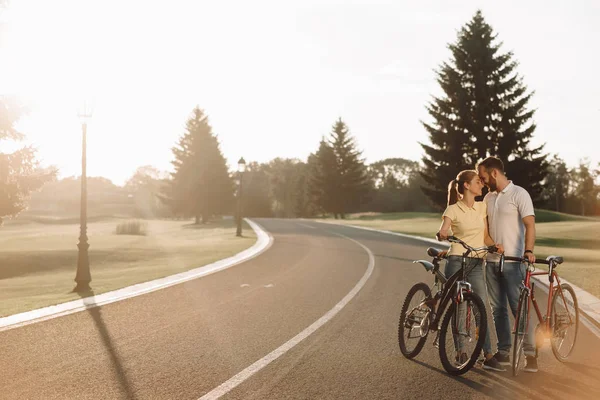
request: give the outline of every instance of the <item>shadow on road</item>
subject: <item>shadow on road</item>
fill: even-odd
[[[569,377],[557,375],[540,369],[540,371],[534,374],[523,372],[516,377],[512,377],[512,373],[508,371],[504,373],[493,373],[478,369],[471,370],[484,378],[495,382],[499,387],[503,386],[509,388],[515,393],[521,394],[530,398],[548,398],[560,400],[567,398],[587,399],[591,400],[600,398],[600,392],[596,387],[591,387],[584,382],[577,379],[575,374],[570,375]]]
[[[119,355],[115,348],[109,331],[103,319],[101,312],[101,307],[95,306],[95,296],[92,290],[87,292],[78,293],[80,297],[85,298],[87,302],[91,302],[94,306],[88,309],[87,311],[92,318],[102,341],[109,355],[113,370],[125,399],[135,399],[131,384],[128,380],[126,373],[124,369]]]
[[[600,383],[600,368],[590,366],[572,362],[565,362],[564,365],[574,370],[578,373],[594,379]]]
[[[522,373],[514,379],[509,371],[501,373],[484,371],[478,367],[474,367],[466,375],[455,377],[448,375],[444,370],[432,366],[418,360],[411,360],[417,364],[467,386],[472,389],[492,398],[499,399],[525,398],[534,400],[574,398],[588,400],[600,398],[600,392],[597,388],[589,386],[576,378],[576,373],[568,377],[560,376],[540,370],[537,374]],[[586,375],[590,373],[585,366],[578,364],[574,369],[580,368],[586,370]],[[469,375],[473,374],[477,374],[478,379],[469,379]]]

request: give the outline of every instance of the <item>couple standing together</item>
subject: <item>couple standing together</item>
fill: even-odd
[[[448,205],[443,215],[439,235],[442,240],[448,238],[450,228],[453,234],[472,247],[479,247],[497,245],[499,253],[505,252],[508,256],[525,257],[531,262],[536,261],[533,251],[535,240],[535,215],[531,197],[525,189],[516,185],[505,176],[503,161],[494,157],[489,157],[478,163],[475,170],[462,170],[448,186]],[[511,333],[507,303],[514,317],[517,310],[521,283],[525,277],[525,264],[516,262],[505,262],[503,276],[499,276],[499,254],[488,253],[467,258],[468,265],[475,265],[467,279],[487,307],[489,299],[498,340],[496,353],[492,354],[492,347],[488,328],[483,348],[484,356],[483,369],[495,371],[505,371],[504,365],[510,365]],[[525,341],[525,352],[527,363],[524,371],[533,372],[538,371],[534,340],[534,324],[530,324]],[[449,251],[445,268],[445,276],[450,276],[460,269],[463,250],[459,243],[453,243]],[[481,202],[476,202],[474,197],[481,196],[484,184],[490,191]]]

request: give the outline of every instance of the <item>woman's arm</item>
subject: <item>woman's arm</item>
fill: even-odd
[[[489,234],[488,223],[488,219],[486,216],[484,226],[485,226],[484,235],[484,242],[486,246],[490,246],[495,244],[494,240],[493,240]]]
[[[444,215],[443,220],[438,233],[440,238],[440,240],[446,240],[448,236],[448,232],[451,226],[451,220],[449,217],[445,216]]]

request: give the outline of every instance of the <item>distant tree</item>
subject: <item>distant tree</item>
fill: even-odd
[[[310,180],[310,162],[298,164],[299,173],[294,190],[295,191],[294,200],[294,210],[295,216],[301,218],[312,217],[318,215],[320,211],[315,198],[311,191]]]
[[[452,54],[451,61],[443,63],[437,73],[437,80],[443,92],[442,96],[433,98],[427,107],[427,111],[433,119],[432,123],[422,123],[428,132],[431,144],[421,144],[425,152],[423,159],[424,167],[422,174],[426,184],[423,190],[435,205],[441,209],[446,204],[447,186],[460,170],[474,167],[477,161],[491,155],[501,158],[505,164],[507,176],[530,193],[536,204],[541,199],[542,185],[547,170],[546,155],[542,154],[543,146],[533,148],[530,143],[536,126],[532,119],[534,111],[527,108],[532,95],[528,93],[521,77],[515,72],[517,65],[512,53],[500,53],[501,44],[495,43],[497,36],[479,11],[460,31],[456,42],[448,46]]]
[[[273,201],[273,210],[276,216],[289,218],[295,216],[296,199],[298,182],[301,178],[304,163],[297,159],[289,159],[275,158],[265,166],[270,178],[271,193]]]
[[[201,218],[203,223],[207,222],[210,216],[222,214],[232,209],[233,195],[233,182],[229,174],[225,158],[222,154],[217,137],[213,133],[207,117],[202,110],[196,107],[186,125],[186,131],[180,138],[177,145],[172,149],[175,159],[172,163],[175,169],[164,193],[162,199],[167,202],[175,213],[185,216],[193,216],[198,224]]]
[[[80,204],[81,177],[68,177],[46,183],[41,190],[31,194],[29,212],[37,214],[52,215],[66,217],[75,217],[79,215],[81,203]],[[87,205],[89,217],[98,216],[133,216],[133,209],[132,202],[124,188],[116,185],[108,179],[103,177],[87,177],[87,188],[88,198]]]
[[[368,166],[370,173],[376,187],[381,187],[385,185],[386,180],[390,180],[393,182],[393,186],[401,187],[402,186],[408,186],[411,177],[420,170],[419,162],[400,158],[389,158],[372,163]]]
[[[25,146],[11,153],[0,152],[0,224],[2,224],[2,218],[15,216],[25,209],[31,193],[38,190],[46,183],[54,179],[57,172],[55,168],[42,169],[36,157],[36,150],[31,146]],[[4,97],[0,99],[0,141],[20,141],[24,139],[24,135],[17,131],[14,125],[25,110],[12,99]]]
[[[356,210],[366,201],[370,187],[370,181],[365,164],[354,138],[350,135],[348,126],[339,118],[333,126],[332,131],[328,140],[323,139],[320,144],[319,149],[314,155],[310,169],[311,173],[311,185],[318,204],[324,211],[333,213],[335,217],[345,218],[345,214]]]
[[[356,143],[355,138],[350,135],[348,127],[340,118],[333,126],[333,131],[331,135],[330,143],[337,160],[339,185],[338,212],[343,219],[346,213],[355,211],[368,199],[370,184],[366,166]]]
[[[314,154],[309,155],[308,159],[309,181],[309,191],[310,195],[320,212],[329,213],[333,213],[338,219],[338,207],[337,205],[339,193],[338,185],[339,185],[336,156],[332,148],[323,137],[320,143],[319,148]]]
[[[246,217],[273,217],[271,190],[270,181],[267,165],[254,162],[248,164],[243,176],[242,201],[242,214]]]
[[[590,215],[594,213],[597,206],[600,189],[595,183],[596,178],[600,175],[600,171],[591,169],[589,160],[585,159],[580,161],[579,166],[571,170],[572,193],[580,205],[580,209],[581,215]]]
[[[554,154],[552,159],[548,166],[548,173],[546,177],[545,184],[544,195],[546,199],[546,207],[559,212],[566,210],[566,200],[569,194],[570,178],[570,174],[565,161],[556,154]]]
[[[132,200],[134,204],[136,216],[146,218],[163,217],[170,214],[165,208],[164,204],[160,199],[163,187],[169,176],[168,172],[163,172],[152,166],[146,165],[138,168],[125,184],[124,188],[128,195]]]
[[[371,178],[374,193],[371,200],[365,207],[365,211],[390,212],[415,211],[430,211],[431,209],[426,198],[421,189],[421,187],[424,183],[420,174],[421,168],[418,162],[401,158],[389,158],[369,164],[369,174]]]

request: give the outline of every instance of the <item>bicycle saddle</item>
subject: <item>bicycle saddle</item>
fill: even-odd
[[[548,261],[552,261],[556,264],[558,265],[563,263],[564,260],[563,257],[559,256],[549,256],[545,259]]]

